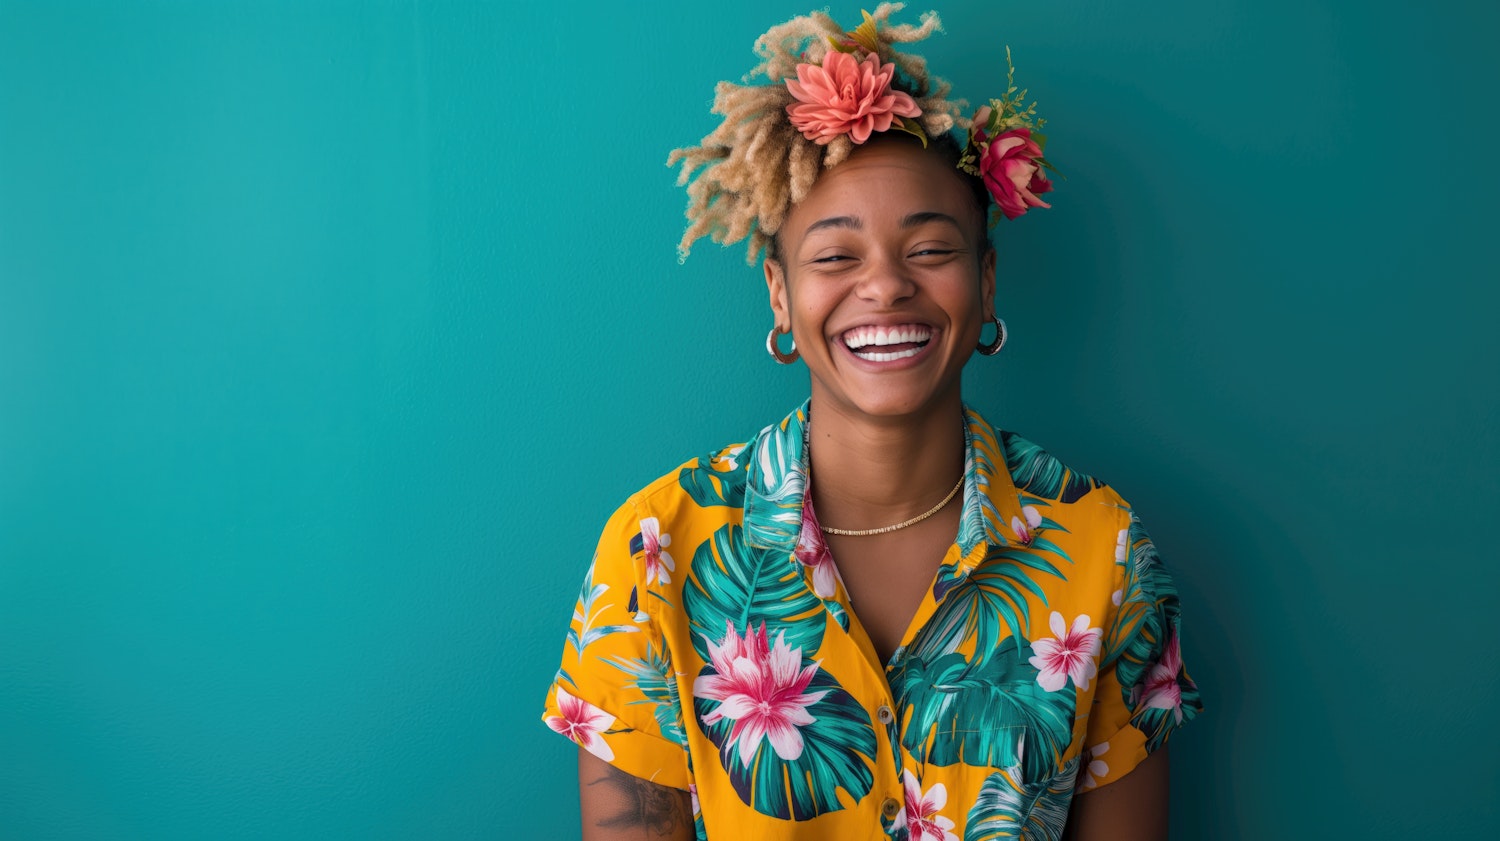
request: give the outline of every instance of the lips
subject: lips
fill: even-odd
[[[845,331],[841,337],[846,347],[857,357],[871,362],[884,362],[916,356],[932,338],[932,329],[926,325],[916,324],[899,324],[901,325],[879,326],[863,325]]]

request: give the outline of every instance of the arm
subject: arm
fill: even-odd
[[[695,832],[689,792],[640,779],[618,769],[580,748],[578,760],[583,841],[692,841]]]
[[[1164,841],[1168,836],[1169,764],[1167,750],[1164,745],[1120,779],[1099,789],[1077,795],[1072,806],[1065,837],[1069,841]]]

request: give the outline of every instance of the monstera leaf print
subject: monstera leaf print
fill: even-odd
[[[816,652],[821,645],[827,616],[823,601],[807,588],[799,567],[789,557],[745,548],[740,527],[731,525],[722,527],[699,546],[692,561],[691,574],[683,590],[683,605],[691,623],[693,644],[702,659],[709,660],[708,642],[720,639],[727,625],[740,629],[764,623],[772,640],[783,633],[788,644],[805,652]]]
[[[1025,841],[1058,841],[1062,836],[1074,790],[1074,783],[1079,763],[1076,757],[1064,765],[1060,773],[1041,782],[1030,784],[1018,782],[1012,778],[1020,770],[1013,767],[1004,772],[997,772],[987,777],[967,818],[964,841],[992,841],[996,839],[1021,839]]]
[[[1019,489],[1041,497],[1071,504],[1102,485],[1098,480],[1072,470],[1037,445],[1013,433],[1003,432],[1002,436],[1007,466],[1013,480]]]
[[[969,663],[961,653],[947,654],[930,661],[912,655],[903,660],[891,681],[899,706],[912,711],[901,742],[912,755],[932,764],[1002,767],[1020,765],[1027,780],[1050,777],[1071,740],[1076,702],[1075,692],[1045,692],[1037,682],[1038,670],[1007,645],[1001,654],[977,665]]]
[[[745,548],[739,526],[723,526],[696,551],[682,596],[696,649],[706,664],[694,683],[694,711],[701,729],[720,749],[721,760],[742,800],[763,814],[802,821],[843,807],[835,793],[840,787],[856,802],[872,788],[876,737],[867,711],[812,659],[819,650],[830,617],[823,602],[807,586],[800,570],[788,555]]]

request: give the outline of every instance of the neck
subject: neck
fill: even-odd
[[[965,452],[962,406],[956,398],[950,404],[925,414],[879,423],[855,418],[814,400],[811,410],[810,455],[813,500],[821,523],[844,528],[884,527],[924,512],[948,494],[963,472]]]

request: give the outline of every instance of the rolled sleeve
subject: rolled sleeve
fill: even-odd
[[[1138,517],[1127,508],[1123,508],[1116,554],[1119,605],[1107,634],[1105,654],[1085,736],[1084,791],[1119,780],[1167,742],[1172,733],[1203,710],[1198,689],[1185,670],[1181,655],[1179,602],[1175,586]]]
[[[575,606],[557,675],[547,692],[543,723],[591,753],[632,776],[686,790],[692,782],[686,750],[677,677],[672,665],[671,655],[645,603],[651,596],[644,572],[645,560],[640,516],[633,500],[616,511],[605,527]]]

